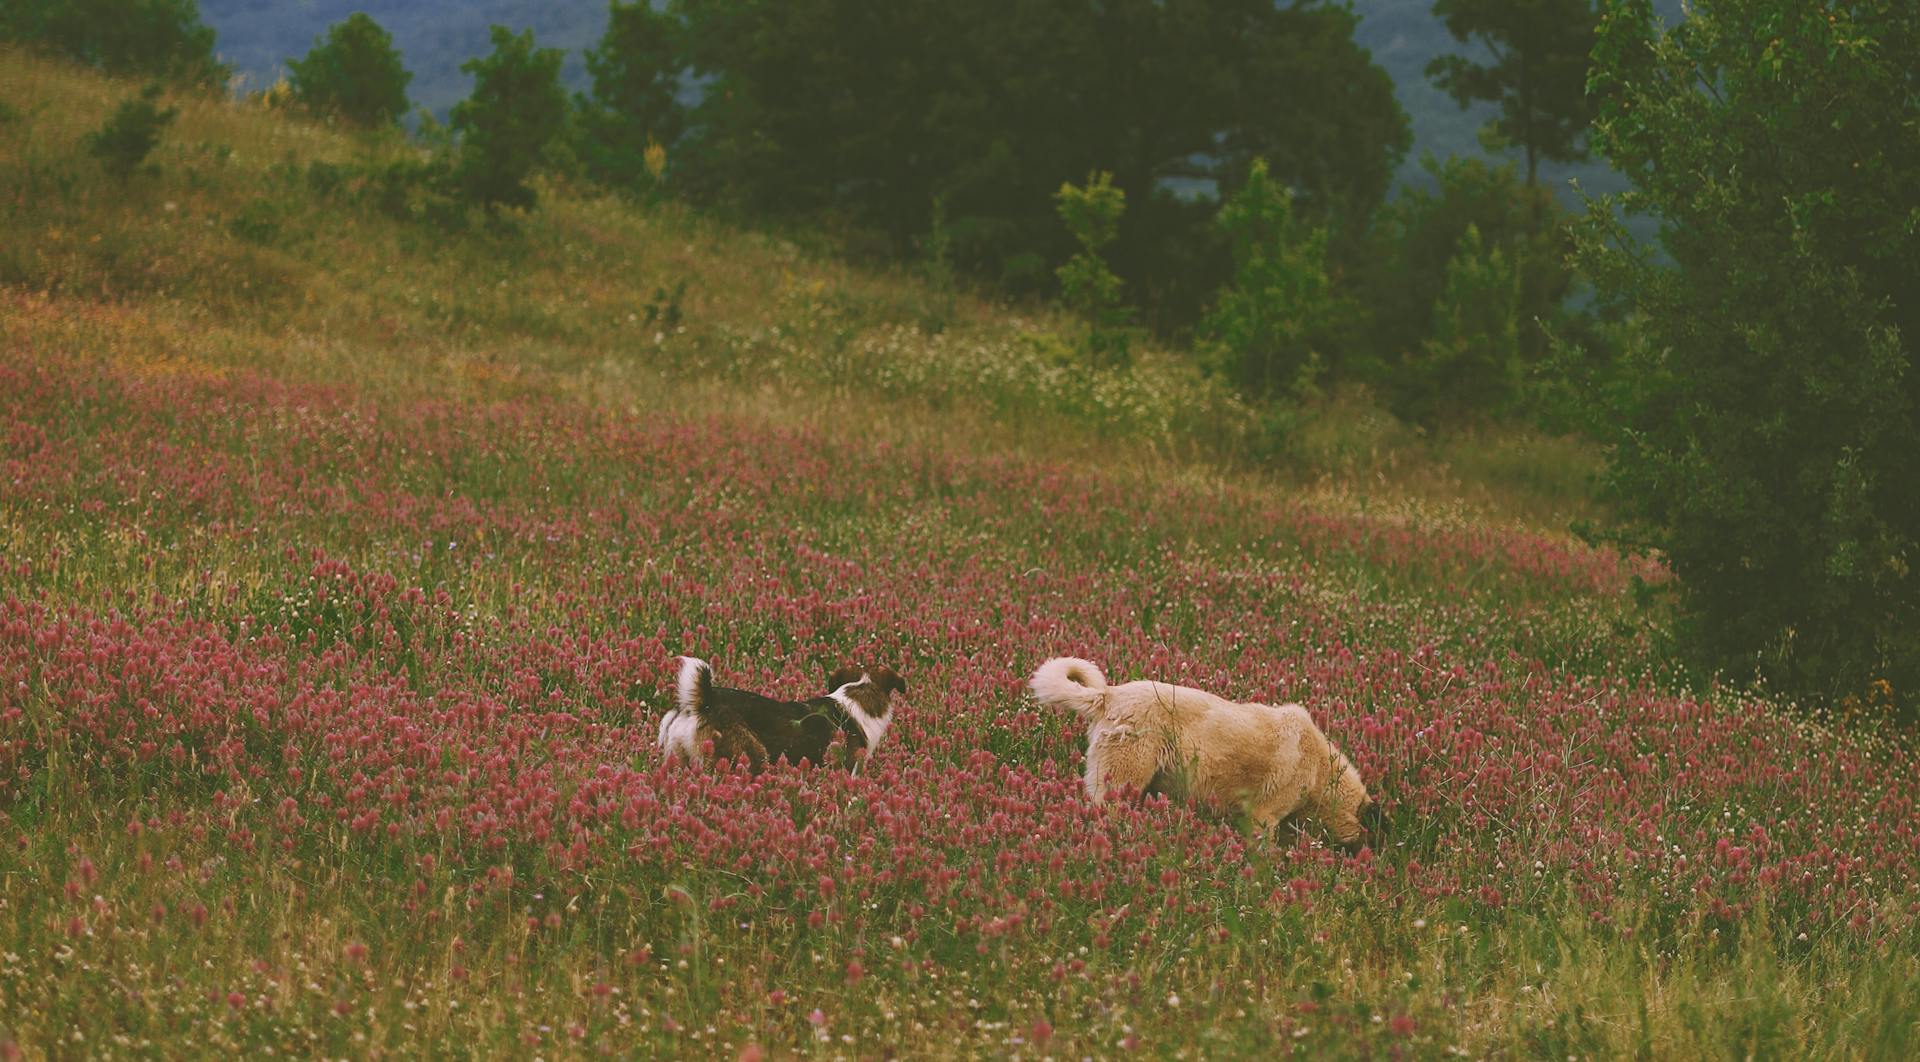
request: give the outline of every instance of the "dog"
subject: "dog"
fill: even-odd
[[[1366,837],[1362,818],[1371,816],[1372,800],[1356,770],[1296,703],[1277,706],[1229,701],[1201,690],[1152,681],[1137,681],[1110,686],[1099,666],[1080,658],[1064,657],[1047,660],[1033,674],[1029,687],[1042,706],[1070,709],[1089,724],[1084,786],[1091,801],[1100,804],[1111,790],[1124,786],[1203,804],[1243,807],[1263,834],[1295,814],[1321,822],[1336,841],[1351,851]]]
[[[781,701],[747,691],[713,685],[711,665],[698,658],[682,656],[677,678],[676,705],[660,722],[658,744],[669,756],[702,765],[709,742],[714,758],[728,762],[745,755],[754,773],[780,758],[823,766],[835,735],[845,735],[844,761],[857,770],[858,761],[878,746],[890,727],[892,694],[906,694],[906,683],[887,667],[844,666],[830,673],[827,694],[801,701]]]

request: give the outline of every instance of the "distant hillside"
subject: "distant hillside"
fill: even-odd
[[[391,31],[414,78],[409,92],[413,102],[441,116],[470,90],[470,78],[458,69],[465,60],[488,51],[487,29],[493,23],[533,29],[540,45],[565,49],[569,55],[562,75],[571,88],[584,89],[587,80],[579,52],[597,43],[605,28],[606,0],[553,0],[537,4],[498,0],[303,0],[201,0],[204,20],[218,31],[218,54],[236,66],[254,87],[270,84],[284,73],[286,58],[302,56],[330,25],[363,10]],[[1487,106],[1464,111],[1425,78],[1425,66],[1436,56],[1461,49],[1431,12],[1431,0],[1355,0],[1353,7],[1362,17],[1356,38],[1396,81],[1399,97],[1412,122],[1415,142],[1402,169],[1402,179],[1420,183],[1426,179],[1418,164],[1421,155],[1479,154],[1477,131],[1492,114]],[[1543,164],[1541,173],[1566,196],[1565,179],[1576,176],[1591,190],[1615,190],[1623,184],[1604,164],[1565,165]],[[1677,17],[1679,0],[1661,0],[1655,5]]]

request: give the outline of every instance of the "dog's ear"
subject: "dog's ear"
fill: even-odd
[[[882,692],[906,695],[907,691],[907,685],[901,677],[891,669],[884,666],[868,668],[868,674]]]
[[[850,683],[859,682],[866,670],[857,666],[843,665],[830,672],[827,681],[827,692],[831,693]]]

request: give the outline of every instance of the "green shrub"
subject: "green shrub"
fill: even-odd
[[[331,27],[323,40],[317,42],[303,59],[288,59],[289,81],[295,99],[317,113],[337,115],[349,122],[368,128],[395,124],[408,108],[406,88],[413,75],[403,67],[389,33],[365,13],[357,13]]]
[[[265,246],[275,243],[281,235],[281,220],[283,212],[279,204],[270,199],[262,198],[248,203],[229,223],[228,227],[235,237],[249,243]]]
[[[1662,552],[1678,576],[1684,637],[1705,663],[1812,698],[1888,694],[1909,712],[1920,702],[1920,384],[1914,357],[1920,337],[1920,136],[1920,95],[1913,91],[1913,56],[1920,54],[1920,7],[1904,0],[1832,5],[1783,0],[1700,0],[1682,23],[1667,28],[1644,0],[1624,0],[1603,21],[1592,84],[1600,104],[1594,142],[1635,185],[1628,194],[1590,211],[1579,256],[1605,298],[1638,309],[1643,341],[1625,348],[1611,388],[1597,392],[1612,456],[1606,483],[1633,527],[1631,542]],[[1657,259],[1625,238],[1612,206],[1659,214],[1667,260]]]
[[[1433,189],[1411,187],[1382,209],[1355,258],[1347,264],[1356,297],[1368,309],[1365,332],[1354,346],[1367,354],[1349,361],[1351,374],[1367,383],[1401,414],[1410,416],[1422,402],[1422,384],[1406,363],[1421,358],[1431,338],[1438,306],[1449,282],[1449,271],[1469,226],[1477,228],[1484,250],[1499,251],[1516,274],[1518,341],[1521,362],[1531,366],[1547,356],[1550,332],[1565,333],[1585,326],[1581,315],[1567,309],[1575,278],[1569,263],[1571,218],[1546,188],[1525,183],[1515,166],[1457,157],[1442,162],[1428,155],[1421,164],[1433,181]]]
[[[1340,323],[1352,312],[1334,292],[1327,268],[1328,229],[1306,226],[1295,219],[1291,193],[1272,178],[1264,161],[1256,160],[1245,183],[1222,207],[1215,223],[1228,242],[1235,272],[1199,326],[1199,347],[1204,363],[1247,393],[1268,398],[1312,389]]]
[[[1110,173],[1096,172],[1080,187],[1065,182],[1055,195],[1057,213],[1079,246],[1078,252],[1056,271],[1065,305],[1082,316],[1088,326],[1082,346],[1094,365],[1125,365],[1131,354],[1133,310],[1123,300],[1121,280],[1108,266],[1101,252],[1116,240],[1127,200],[1124,191],[1114,186]]]
[[[164,130],[176,117],[176,108],[160,109],[156,103],[162,93],[158,83],[148,85],[139,97],[123,101],[102,127],[86,137],[88,152],[99,160],[108,173],[118,179],[125,180],[142,169],[150,153],[157,145]]]
[[[1520,364],[1518,308],[1520,287],[1517,271],[1499,248],[1486,246],[1476,226],[1469,224],[1447,268],[1445,288],[1435,304],[1430,335],[1408,366],[1396,411],[1414,421],[1430,424],[1445,420],[1503,413],[1513,398],[1519,378]]]
[[[464,198],[493,212],[501,206],[531,209],[537,194],[525,183],[540,163],[545,148],[564,127],[568,102],[558,82],[562,53],[555,49],[535,49],[531,30],[517,35],[497,24],[491,28],[492,54],[463,63],[462,70],[475,76],[473,94],[453,107],[450,124],[460,138],[459,159],[452,172],[453,185]]]

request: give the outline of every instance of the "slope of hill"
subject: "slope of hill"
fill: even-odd
[[[787,241],[549,186],[540,213],[449,232],[391,212],[361,167],[410,148],[349,138],[245,106],[184,97],[151,176],[109,180],[79,142],[135,86],[0,51],[0,360],[0,924],[0,1054],[580,1057],[1352,1057],[1911,1057],[1920,1046],[1920,765],[1910,748],[1783,714],[1765,700],[1687,688],[1631,597],[1660,571],[1485,508],[1404,495],[1390,466],[1310,491],[1225,463],[1245,410],[1170,357],[1129,373],[1092,374],[1060,360],[1052,322],[814,258]],[[1080,724],[1037,712],[1021,683],[1056,652],[1248,698],[1304,701],[1387,809],[1369,847],[1349,856],[1320,845],[1318,827],[1252,838],[1230,808],[1190,809],[1153,797],[1093,807],[1080,794]],[[705,656],[734,684],[801,696],[841,660],[887,661],[910,685],[886,741],[858,772],[674,770],[652,747],[677,652]]]

